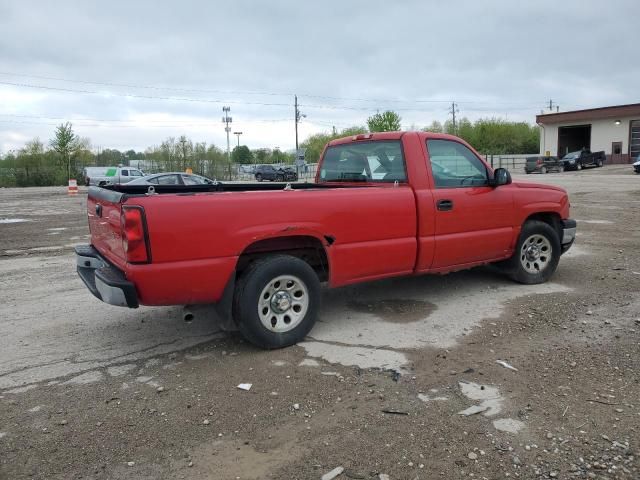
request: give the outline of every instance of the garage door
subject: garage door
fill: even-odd
[[[640,120],[635,120],[631,122],[630,135],[630,152],[631,158],[635,161],[640,154]]]

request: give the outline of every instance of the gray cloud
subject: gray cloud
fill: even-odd
[[[637,102],[640,71],[635,52],[640,4],[635,0],[619,0],[608,3],[576,0],[523,2],[503,1],[378,1],[320,2],[268,1],[207,2],[203,0],[166,4],[150,1],[68,2],[0,1],[0,82],[103,92],[99,95],[0,85],[0,151],[17,147],[25,137],[50,138],[56,119],[11,117],[7,114],[74,119],[78,129],[97,145],[142,148],[181,133],[221,145],[226,141],[220,121],[222,102],[231,102],[234,127],[247,131],[242,140],[251,146],[293,146],[293,124],[282,120],[293,117],[292,94],[298,92],[305,115],[304,133],[362,123],[378,109],[398,109],[406,127],[447,119],[447,101],[457,100],[461,115],[474,119],[483,116],[501,116],[531,122],[550,97],[564,109]],[[75,83],[9,75],[5,73],[53,77],[118,84],[163,86],[181,89],[205,89],[211,92],[185,92]],[[162,97],[189,97],[203,102],[193,102],[107,96],[107,92]],[[130,124],[107,122],[99,127],[79,118],[127,121],[142,117],[149,122]]]

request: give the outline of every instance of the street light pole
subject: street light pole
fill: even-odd
[[[239,148],[240,144],[240,135],[241,135],[244,133],[240,131],[236,131],[238,132],[233,132],[233,134],[237,136],[237,145]]]
[[[225,130],[227,138],[227,154],[228,160],[230,163],[230,136],[229,136],[231,129],[229,125],[232,121],[232,117],[229,116],[230,108],[229,106],[223,106],[224,115],[222,118],[222,122],[225,123]]]

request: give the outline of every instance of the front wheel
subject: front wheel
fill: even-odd
[[[532,220],[525,223],[521,231],[517,245],[513,255],[504,265],[506,271],[514,281],[525,284],[537,284],[546,282],[554,273],[558,265],[561,252],[560,240],[555,229],[545,222]]]
[[[544,165],[540,170],[541,174],[545,174],[549,172],[548,171],[546,167]]]
[[[261,174],[257,174],[256,173],[255,178],[258,182],[262,182],[263,179]]]
[[[598,167],[602,167],[603,165],[603,161],[602,159],[598,159],[597,164],[596,166]]]
[[[576,165],[576,170],[580,171],[583,168],[582,163],[578,162]]]
[[[284,181],[284,177],[281,175],[277,175],[275,179],[275,181],[279,182],[283,182]]]
[[[272,349],[290,346],[304,339],[316,322],[320,300],[320,283],[316,273],[311,266],[299,258],[287,255],[275,255],[254,261],[241,276],[237,284],[234,296],[233,315],[240,332],[248,341],[261,348]]]
[[[565,167],[562,165],[561,164],[558,168],[558,172],[561,173],[563,173],[565,171]]]

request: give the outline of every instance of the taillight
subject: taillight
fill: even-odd
[[[542,159],[538,159],[537,161],[537,165],[541,165],[543,163]]]
[[[147,242],[146,229],[146,222],[143,208],[136,206],[123,206],[121,216],[121,229],[123,248],[127,261],[131,263],[146,263],[150,262],[150,253]]]

